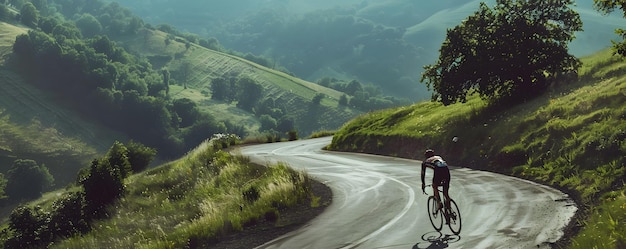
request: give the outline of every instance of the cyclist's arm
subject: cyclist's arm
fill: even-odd
[[[425,186],[425,173],[426,169],[428,166],[426,162],[423,162],[421,168],[421,180],[422,186]]]

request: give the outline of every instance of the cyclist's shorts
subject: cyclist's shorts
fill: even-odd
[[[434,170],[433,184],[439,185],[440,186],[449,187],[450,179],[450,173],[448,167],[438,168],[440,167],[435,167]]]

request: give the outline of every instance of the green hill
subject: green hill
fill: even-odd
[[[219,119],[244,122],[253,128],[257,128],[259,124],[258,119],[251,113],[236,109],[234,105],[229,105],[225,103],[211,100],[210,92],[211,80],[226,75],[236,75],[240,77],[249,77],[263,86],[263,95],[267,98],[272,98],[279,105],[285,107],[286,111],[296,123],[297,131],[304,135],[310,134],[316,131],[328,129],[336,129],[350,119],[363,112],[346,107],[339,107],[338,103],[340,98],[344,93],[309,82],[270,68],[265,67],[241,58],[209,49],[190,43],[187,48],[182,38],[178,38],[166,45],[167,34],[160,31],[144,29],[139,35],[122,38],[118,41],[128,50],[136,52],[148,57],[153,65],[159,65],[167,68],[182,81],[187,82],[187,88],[174,86],[170,93],[173,98],[189,98],[198,103],[201,109],[212,114]],[[322,108],[311,114],[310,101],[318,94],[323,94],[324,97],[320,103]],[[319,115],[318,124],[311,125],[310,119],[304,118],[308,115]]]
[[[298,225],[292,221],[277,219],[293,205],[303,205],[309,209],[322,208],[326,205],[309,190],[311,182],[305,174],[288,169],[284,164],[267,168],[249,164],[245,159],[230,156],[206,142],[180,159],[131,176],[125,183],[127,196],[110,209],[120,219],[107,219],[90,224],[91,233],[67,242],[70,247],[107,247],[112,245],[119,248],[142,245],[146,246],[179,247],[192,242],[201,245],[210,244],[217,238],[256,224],[262,224],[268,227]],[[32,159],[48,168],[55,179],[56,185],[46,190],[57,189],[26,205],[41,223],[52,222],[60,215],[68,215],[81,220],[83,202],[76,193],[82,191],[79,184],[75,184],[79,169],[88,167],[90,161],[104,154],[114,140],[127,141],[128,137],[82,117],[65,100],[31,85],[4,63],[11,53],[16,36],[25,33],[28,29],[0,22],[0,56],[3,60],[0,66],[0,173],[6,173],[15,159]],[[189,49],[182,43],[173,41],[162,53],[182,48],[185,53],[175,52],[174,57],[185,56],[193,69],[186,87],[172,85],[171,94],[174,98],[189,98],[197,102],[203,110],[219,118],[240,124],[244,122],[259,123],[254,114],[238,109],[235,105],[212,101],[208,93],[210,79],[225,74],[246,75],[263,85],[263,91],[280,102],[284,101],[296,118],[309,114],[311,99],[319,94],[325,94],[317,107],[319,123],[306,126],[309,130],[338,128],[346,120],[359,113],[346,108],[338,108],[339,92],[274,71],[236,57],[192,45]],[[9,216],[21,202],[1,199],[0,216],[4,224],[0,228],[6,229],[10,223]],[[7,246],[19,239],[24,230],[7,229],[0,238],[0,244]],[[38,234],[28,243],[47,243],[47,233],[56,233],[50,226],[36,227]],[[153,59],[163,57],[163,54],[150,54],[151,47],[133,50],[133,53],[140,51]],[[166,37],[164,33],[148,31],[153,35],[147,38],[161,39]],[[173,60],[162,65],[176,69],[181,61]],[[134,38],[121,42],[129,49],[133,49]],[[53,240],[65,235],[51,235]],[[242,195],[242,187],[247,187],[246,192]]]
[[[81,115],[75,110],[76,106],[59,97],[35,87],[4,63],[10,57],[16,36],[27,32],[27,28],[0,22],[0,98],[0,173],[6,174],[15,159],[32,159],[48,168],[55,180],[53,186],[48,190],[62,188],[76,180],[78,171],[88,166],[90,161],[106,152],[114,141],[128,141],[132,135],[125,135]],[[197,103],[201,112],[211,113],[217,120],[226,120],[245,127],[253,136],[260,125],[259,118],[252,113],[238,108],[233,104],[215,101],[210,98],[210,79],[226,74],[250,77],[263,86],[264,97],[271,97],[279,104],[286,107],[286,112],[294,121],[301,137],[316,131],[339,128],[346,121],[360,113],[347,107],[338,107],[340,92],[289,76],[281,72],[266,68],[243,59],[197,46],[193,44],[188,48],[178,39],[165,46],[167,35],[159,31],[144,29],[145,34],[135,35],[116,42],[125,46],[128,50],[151,59],[154,67],[169,67],[174,74],[185,63],[191,65],[192,70],[188,77],[187,86],[171,85],[171,98],[188,98]],[[0,209],[0,217],[6,218],[17,203],[9,203]],[[311,108],[311,99],[322,93],[324,97],[316,108]],[[317,122],[305,122],[304,116],[317,117]],[[146,43],[146,39],[156,41]]]
[[[578,232],[571,241],[563,242],[574,248],[623,248],[626,244],[626,188],[624,184],[626,177],[626,85],[626,62],[623,58],[614,56],[607,50],[582,59],[584,65],[579,72],[579,80],[556,84],[542,96],[529,102],[510,107],[489,107],[477,97],[469,99],[467,103],[444,106],[438,103],[424,102],[410,106],[379,111],[360,116],[344,125],[336,134],[329,148],[336,150],[362,152],[420,159],[425,148],[432,148],[446,157],[452,165],[499,172],[537,181],[562,189],[578,200],[580,211],[570,232]]]

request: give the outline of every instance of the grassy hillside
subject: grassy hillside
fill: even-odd
[[[53,236],[54,243],[49,244],[47,233],[62,234],[51,228],[57,214],[65,212],[67,216],[81,217],[81,211],[72,211],[67,208],[77,203],[66,201],[81,191],[81,187],[74,187],[47,194],[42,198],[27,204],[36,214],[33,218],[40,227],[29,242],[48,245],[46,248],[206,248],[244,230],[253,230],[259,233],[274,227],[283,227],[300,226],[303,221],[298,217],[288,217],[289,209],[296,206],[312,209],[322,209],[329,204],[327,199],[323,203],[313,194],[311,181],[305,173],[293,170],[283,164],[278,164],[267,167],[251,164],[247,158],[232,155],[219,149],[221,142],[212,140],[204,142],[180,159],[131,176],[125,180],[125,196],[107,208],[107,218],[88,221],[89,227],[85,233],[75,233],[67,235]],[[0,235],[0,242],[6,242],[20,238],[20,233],[10,227],[23,224],[9,223],[0,228],[6,229]]]
[[[557,84],[540,98],[512,107],[489,107],[477,97],[471,98],[467,103],[447,106],[430,102],[419,103],[411,106],[386,110],[363,115],[344,125],[334,137],[330,149],[390,155],[411,158],[421,158],[424,149],[432,148],[444,156],[453,165],[495,171],[530,179],[560,188],[573,195],[580,204],[580,212],[572,231],[579,232],[567,246],[574,248],[623,248],[626,244],[626,189],[624,185],[626,172],[626,60],[614,56],[607,50],[582,59],[583,67],[579,72],[579,81]],[[458,142],[453,141],[453,137],[458,137]]]
[[[61,101],[25,83],[21,77],[7,68],[3,64],[0,68],[0,124],[2,128],[0,134],[0,173],[6,173],[13,160],[20,158],[34,159],[39,163],[43,163],[52,171],[57,187],[61,187],[70,182],[75,180],[77,170],[87,165],[97,152],[106,150],[115,139],[124,139],[122,136],[96,124],[88,122],[75,115],[68,107],[63,105]],[[17,35],[25,33],[26,29],[0,22],[0,57],[3,63],[12,50],[12,45]]]
[[[258,120],[251,113],[238,110],[235,106],[211,100],[210,95],[211,80],[224,75],[236,75],[240,77],[249,77],[263,86],[263,95],[274,99],[277,104],[285,107],[288,114],[295,120],[298,131],[305,135],[324,129],[336,129],[350,119],[361,113],[350,108],[338,107],[338,101],[343,93],[329,88],[288,75],[282,72],[265,67],[235,56],[212,50],[193,44],[187,47],[178,38],[166,45],[167,34],[159,31],[149,30],[142,30],[142,34],[128,37],[119,41],[127,49],[147,56],[155,68],[164,67],[179,76],[179,82],[187,81],[187,88],[174,86],[170,91],[170,95],[174,98],[190,98],[199,104],[200,108],[212,114],[217,118],[223,120],[240,121],[250,125],[254,128],[259,126]],[[312,115],[310,105],[311,100],[319,93],[326,95],[321,102],[321,109],[314,115],[320,115],[319,123],[317,127],[303,121],[307,115]],[[187,75],[181,76],[184,65],[192,65]]]

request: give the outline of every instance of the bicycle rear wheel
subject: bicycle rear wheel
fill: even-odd
[[[460,211],[459,210],[458,206],[455,201],[451,199],[450,202],[450,207],[448,215],[449,219],[449,223],[448,225],[453,233],[456,235],[460,234],[462,224]]]
[[[444,219],[442,210],[438,210],[438,203],[435,197],[431,195],[428,199],[427,203],[427,207],[430,221],[433,227],[436,231],[441,231],[443,223],[443,219]]]

